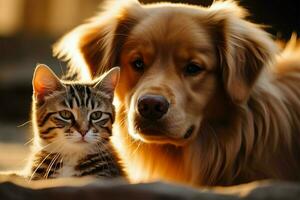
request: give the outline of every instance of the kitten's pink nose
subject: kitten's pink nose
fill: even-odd
[[[79,132],[82,136],[83,137],[87,134],[88,130],[84,129],[85,130],[80,130]]]

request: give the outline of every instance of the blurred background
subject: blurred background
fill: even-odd
[[[37,63],[44,63],[52,67],[57,74],[61,74],[65,69],[65,63],[52,58],[51,46],[58,38],[71,29],[96,13],[99,4],[101,4],[102,0],[0,0],[0,170],[17,169],[21,167],[25,161],[27,156],[29,143],[31,137],[29,120],[32,89],[31,88],[31,80],[34,68]],[[300,0],[236,0],[249,10],[251,14],[250,20],[270,26],[267,30],[276,38],[287,40],[293,31],[300,35]],[[169,0],[169,1],[209,6],[213,0]],[[157,2],[157,0],[140,0],[145,3]]]

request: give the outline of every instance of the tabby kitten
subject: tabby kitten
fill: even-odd
[[[124,175],[119,159],[110,142],[111,131],[115,116],[114,107],[112,103],[113,99],[114,90],[119,78],[119,68],[114,68],[90,84],[73,82],[61,81],[46,65],[38,65],[34,72],[33,81],[33,102],[32,117],[34,132],[33,154],[30,160],[30,180],[64,177],[90,175],[100,177],[118,177]]]

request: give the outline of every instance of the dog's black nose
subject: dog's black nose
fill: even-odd
[[[138,110],[141,116],[147,119],[156,120],[160,119],[168,110],[169,108],[169,104],[165,97],[158,95],[145,95],[141,97],[140,97],[138,101]]]

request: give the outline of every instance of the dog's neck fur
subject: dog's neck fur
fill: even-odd
[[[295,83],[300,81],[300,69],[296,69],[297,72],[291,70],[279,75],[269,71],[262,72],[260,77],[255,84],[248,100],[244,105],[235,106],[233,113],[234,119],[228,120],[231,123],[220,124],[209,121],[203,121],[197,138],[189,144],[183,147],[177,147],[170,145],[163,145],[147,144],[134,140],[128,135],[126,123],[120,123],[120,126],[115,125],[115,141],[121,153],[130,175],[133,181],[142,181],[157,180],[163,177],[165,181],[173,181],[193,185],[229,185],[267,178],[290,179],[300,179],[295,175],[295,171],[300,164],[300,160],[291,155],[300,155],[294,152],[299,150],[300,143],[296,132],[300,130],[300,125],[297,121],[300,117],[300,103],[299,99],[300,93]],[[118,122],[123,121],[125,116],[121,116],[125,108],[121,105],[118,112]],[[285,101],[284,97],[288,97],[290,101]]]

